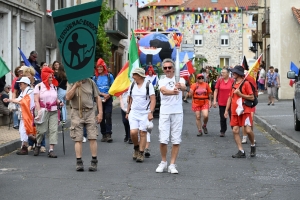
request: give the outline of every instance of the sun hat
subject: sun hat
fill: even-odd
[[[140,75],[140,76],[145,78],[146,77],[145,74],[145,70],[141,68],[135,68],[133,72],[132,73],[132,74],[136,74]]]
[[[15,82],[22,83],[20,82],[25,83],[27,83],[25,84],[30,85],[30,81],[28,77],[23,77],[19,80]]]
[[[229,70],[233,73],[239,74],[238,75],[242,76],[246,75],[244,73],[244,68],[242,67],[243,66],[237,65],[232,69]]]

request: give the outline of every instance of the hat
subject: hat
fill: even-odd
[[[196,78],[198,79],[199,77],[203,77],[205,76],[201,73],[199,74],[198,74]]]
[[[30,85],[30,79],[27,77],[23,77],[19,80],[15,82],[22,83],[20,82],[25,83],[27,83],[25,84]]]
[[[132,74],[136,74],[140,75],[140,76],[145,78],[146,77],[145,74],[145,70],[141,68],[135,68],[133,72],[132,73]]]
[[[237,65],[232,69],[229,70],[233,73],[239,74],[238,75],[242,76],[246,75],[244,73],[244,68],[242,67],[243,66]]]

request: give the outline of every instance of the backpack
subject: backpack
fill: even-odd
[[[246,80],[245,80],[241,83],[240,88],[244,87],[243,86],[246,81],[249,82],[250,86],[251,86],[254,97],[254,100],[253,101],[249,100],[244,100],[243,104],[244,104],[249,107],[253,108],[254,107],[258,104],[258,100],[257,98],[258,94],[256,89],[251,82],[250,82]],[[232,86],[233,87],[235,83],[235,81]],[[242,93],[242,90],[239,91]]]
[[[147,95],[149,98],[149,86],[150,82],[148,81],[147,80],[146,87],[146,101],[147,99]],[[134,81],[131,85],[129,95],[130,99],[131,97],[131,102],[129,103],[132,103],[132,90],[135,84],[135,83]],[[149,107],[149,106],[151,102],[152,101],[150,101],[146,109],[147,111]]]

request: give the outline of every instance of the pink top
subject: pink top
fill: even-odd
[[[219,78],[217,81],[215,88],[218,89],[218,94],[217,99],[218,97],[218,102],[219,106],[226,106],[232,86],[234,79],[230,78],[229,78],[227,83],[226,84],[223,78]]]
[[[34,94],[39,94],[40,103],[41,107],[43,107],[49,105],[51,106],[51,111],[56,111],[57,109],[56,100],[57,102],[57,91],[53,84],[50,85],[50,90],[48,90],[43,82],[42,82],[38,84],[37,84],[34,89]]]

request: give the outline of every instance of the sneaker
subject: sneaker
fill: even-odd
[[[33,146],[28,146],[28,151],[33,151]]]
[[[253,157],[257,156],[256,155],[256,147],[255,146],[251,146],[250,156]]]
[[[76,171],[84,171],[83,162],[82,160],[77,160],[76,167]]]
[[[87,140],[86,137],[83,137],[82,143],[83,142],[84,144]]]
[[[245,151],[243,154],[242,151],[239,150],[237,154],[233,155],[232,154],[232,158],[246,158],[246,156]]]
[[[221,132],[220,135],[220,137],[225,137],[225,133]]]
[[[34,156],[38,156],[40,152],[41,146],[36,146],[34,150]]]
[[[128,138],[126,136],[124,139],[124,142],[128,142]]]
[[[200,130],[202,129],[198,130],[198,134],[197,135],[198,137],[202,136],[202,130]]]
[[[13,126],[14,129],[18,130],[19,128],[19,126]]]
[[[97,171],[97,166],[98,160],[96,159],[92,159],[91,162],[91,166],[89,167],[89,171]]]
[[[128,140],[128,144],[133,144],[132,140],[131,139],[130,137]]]
[[[183,102],[188,103],[188,101],[184,99]]]
[[[202,127],[204,134],[208,134],[208,131],[206,125],[203,125]]]
[[[171,164],[168,168],[168,172],[172,174],[178,174],[178,170],[175,168],[178,167],[174,164]]]
[[[166,162],[162,161],[160,162],[162,163],[158,164],[158,167],[156,169],[156,173],[161,173],[165,170],[167,170],[167,160]]]
[[[110,143],[114,140],[111,138],[111,134],[107,134],[106,136],[107,140],[105,141],[108,143]]]
[[[143,162],[144,160],[144,152],[139,151],[138,154],[137,159],[136,157],[136,162]]]
[[[62,121],[62,124],[66,124],[66,121]]]
[[[24,145],[23,144],[22,148],[21,148],[15,153],[18,155],[28,155],[28,147]]]
[[[57,158],[57,157],[52,150],[50,152],[49,150],[48,157],[51,158]]]
[[[150,157],[150,149],[146,148],[145,151],[145,157],[148,158]]]
[[[41,146],[40,151],[40,153],[45,153],[46,152],[46,148],[43,146]]]
[[[242,139],[242,144],[247,144],[247,139],[248,138],[244,137]]]

